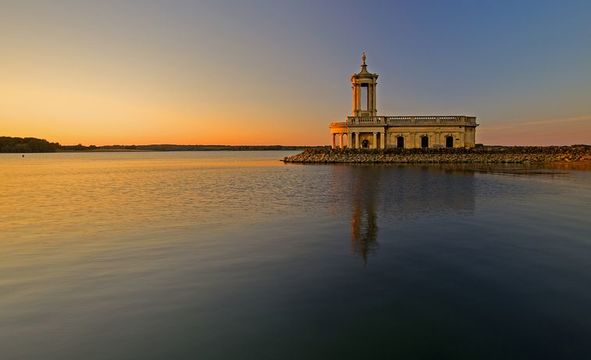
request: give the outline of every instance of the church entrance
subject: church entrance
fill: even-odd
[[[453,137],[454,136],[446,136],[446,147],[449,148],[453,148],[453,142],[454,144]]]
[[[421,139],[421,147],[424,148],[428,148],[429,146],[429,140],[428,136],[422,136]]]
[[[369,148],[369,141],[367,140],[363,140],[362,143],[362,148],[366,149]]]
[[[404,148],[404,137],[400,136],[398,136],[397,139],[397,148]]]

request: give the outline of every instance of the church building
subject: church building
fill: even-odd
[[[476,117],[460,115],[454,116],[445,115],[421,116],[378,116],[377,111],[376,91],[378,74],[370,73],[367,69],[365,52],[363,53],[360,72],[352,75],[351,79],[352,87],[352,113],[345,122],[335,122],[330,124],[333,148],[358,148],[375,149],[398,148],[475,148]]]

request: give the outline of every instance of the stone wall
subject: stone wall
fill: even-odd
[[[283,161],[293,163],[539,163],[591,161],[591,145],[574,145],[572,146],[525,147],[506,147],[502,146],[488,147],[479,147],[472,149],[404,149],[371,150],[349,149],[332,149],[328,147],[316,148],[310,148],[299,154],[284,158]]]
[[[421,137],[426,135],[429,139],[429,148],[446,147],[446,136],[452,136],[454,140],[453,143],[453,148],[474,147],[474,140],[475,132],[473,128],[466,128],[458,126],[442,126],[440,127],[392,127],[388,128],[387,139],[387,147],[396,147],[397,136],[402,136],[404,139],[404,148],[421,148]],[[468,129],[472,131],[467,132]]]

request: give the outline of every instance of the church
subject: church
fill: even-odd
[[[362,58],[360,72],[353,74],[351,78],[352,88],[352,113],[345,122],[334,122],[330,124],[333,148],[354,148],[375,149],[398,148],[475,148],[476,117],[460,115],[398,116],[378,116],[377,109],[376,93],[378,74],[367,71],[366,56],[364,51]]]

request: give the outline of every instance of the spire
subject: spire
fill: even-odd
[[[362,71],[367,71],[366,56],[366,55],[365,51],[362,52],[361,61],[361,67]]]

